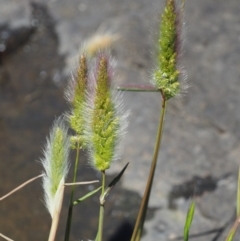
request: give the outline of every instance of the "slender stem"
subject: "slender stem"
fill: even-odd
[[[238,172],[238,176],[237,191],[237,195],[236,206],[236,210],[237,218],[240,214],[240,166]]]
[[[62,181],[59,188],[58,193],[55,195],[58,195],[58,202],[56,206],[53,214],[51,227],[49,236],[48,241],[55,241],[55,239],[56,235],[61,212],[63,199],[64,193],[64,188],[63,181]]]
[[[63,240],[68,241],[69,239],[71,227],[72,215],[73,208],[73,205],[72,205],[74,197],[75,185],[73,185],[72,188],[70,200],[70,203],[68,213],[66,228],[65,235],[65,239]],[[78,144],[76,152],[76,157],[74,169],[73,183],[77,182],[76,181],[77,172],[79,160],[80,144]]]
[[[160,113],[160,118],[157,135],[154,152],[150,171],[146,187],[138,215],[135,225],[131,241],[135,241],[140,240],[145,219],[147,209],[150,195],[153,181],[156,167],[157,163],[158,155],[161,143],[163,129],[164,119],[166,111],[166,104],[167,104],[165,99],[163,99],[161,112]]]
[[[137,87],[117,87],[117,90],[120,91],[124,91],[139,92],[159,92],[159,90],[152,87],[145,87],[143,88],[139,87],[141,88]]]
[[[1,201],[9,196],[22,188],[33,181],[43,176],[45,174],[40,174],[42,175],[39,175],[35,177],[30,179],[19,186],[11,191],[5,195],[1,197],[0,196],[0,201]]]
[[[99,218],[99,222],[97,238],[96,240],[98,241],[102,241],[103,239],[103,230],[104,214],[104,206],[105,200],[103,199],[102,198],[104,194],[105,190],[106,175],[104,170],[103,172],[102,170],[102,190],[100,198],[100,205]]]
[[[0,233],[0,237],[1,237],[8,241],[13,241],[13,240],[4,235]]]
[[[224,240],[226,241],[233,240],[233,238],[235,235],[238,229],[240,222],[240,217],[239,215],[236,219],[229,232],[226,239]]]
[[[64,186],[69,186],[80,185],[84,185],[96,183],[100,182],[97,180],[93,180],[95,181],[89,181],[81,182],[69,183],[65,183]]]

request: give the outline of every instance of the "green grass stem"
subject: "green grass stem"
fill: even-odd
[[[103,194],[104,196],[105,190],[106,176],[105,171],[102,171],[102,190],[100,198],[100,205],[99,218],[99,222],[98,231],[96,239],[98,241],[102,241],[103,239],[103,231],[104,215],[104,205],[105,199],[102,199]]]
[[[65,235],[65,239],[63,240],[68,241],[69,241],[70,232],[71,228],[72,214],[73,209],[73,205],[72,205],[74,197],[75,185],[73,185],[72,188],[71,194],[69,207],[67,221]],[[78,148],[76,150],[76,157],[74,169],[73,183],[77,182],[76,181],[77,172],[79,160],[80,145],[78,143]]]
[[[240,166],[239,169],[238,176],[237,191],[237,195],[236,208],[236,212],[237,218],[240,214]]]
[[[153,182],[156,166],[157,164],[158,156],[161,144],[162,136],[164,121],[167,105],[167,100],[163,99],[161,112],[160,113],[160,118],[157,135],[154,152],[150,171],[145,191],[138,214],[134,229],[132,236],[131,241],[139,241],[141,237],[145,220],[147,210]]]
[[[117,89],[119,91],[124,91],[139,92],[158,92],[160,91],[153,86],[151,85],[121,85],[123,86],[118,86]]]

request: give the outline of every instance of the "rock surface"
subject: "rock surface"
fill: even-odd
[[[237,173],[240,153],[240,73],[239,69],[240,57],[240,5],[238,1],[224,1],[193,0],[186,2],[185,21],[185,28],[183,36],[184,48],[182,55],[182,63],[188,76],[189,89],[187,94],[178,99],[171,100],[168,107],[162,146],[150,203],[155,212],[152,218],[147,221],[143,241],[162,240],[181,236],[188,205],[188,200],[176,199],[177,210],[168,209],[168,195],[174,185],[183,183],[196,175],[203,177],[210,175],[218,178],[230,172],[228,177],[217,182],[217,188],[212,192],[206,192],[197,198],[197,207],[192,229],[192,233],[200,233],[221,227],[233,216],[235,202]],[[0,24],[8,24],[13,28],[31,26],[39,28],[27,41],[10,55],[4,56],[1,66],[1,116],[1,154],[0,175],[4,183],[0,188],[0,196],[25,180],[39,173],[39,166],[31,161],[39,158],[41,145],[54,117],[67,109],[66,105],[61,97],[62,93],[61,88],[73,69],[82,42],[98,31],[110,31],[121,36],[111,51],[117,62],[116,69],[119,84],[136,83],[147,83],[154,65],[153,55],[159,15],[164,5],[164,1],[150,0],[115,1],[109,0],[69,0],[35,1],[46,9],[49,15],[41,17],[37,11],[32,15],[31,4],[25,0],[0,0]],[[129,160],[130,164],[123,178],[122,187],[134,197],[142,196],[150,166],[159,116],[160,98],[158,93],[128,93],[124,94],[126,107],[131,110],[129,129],[124,145],[124,152],[122,160],[115,164],[110,172],[115,174]],[[46,240],[46,234],[38,232],[37,238],[27,227],[31,221],[36,233],[39,219],[47,219],[41,231],[47,233],[50,220],[42,211],[41,203],[32,209],[28,206],[15,204],[23,203],[28,193],[24,190],[25,196],[18,196],[0,204],[1,216],[8,220],[6,226],[1,219],[1,232],[16,240]],[[87,228],[88,219],[91,227],[96,227],[96,220],[90,218],[92,211],[84,225],[79,227],[76,221],[73,240],[93,238],[91,232],[80,233]],[[33,203],[40,199],[40,185],[32,191],[35,195],[29,198]],[[198,240],[213,240],[216,233],[198,238]],[[126,216],[130,215],[132,223],[136,211],[131,215],[126,210]],[[35,219],[24,219],[25,213],[29,216],[34,215]],[[93,173],[88,176],[93,178],[97,175]],[[23,214],[16,219],[17,213]],[[29,68],[25,63],[33,64]],[[218,240],[224,238],[225,233]],[[59,236],[65,231],[61,230]]]

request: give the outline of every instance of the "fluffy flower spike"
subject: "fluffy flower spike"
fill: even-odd
[[[175,8],[175,4],[174,0],[167,0],[166,6],[162,15],[160,30],[160,36],[158,44],[158,66],[157,70],[153,73],[153,84],[160,90],[162,94],[164,99],[167,100],[177,95],[180,89],[180,85],[178,81],[180,71],[177,68],[178,47],[179,35],[178,37],[177,14]]]
[[[82,54],[80,58],[79,65],[77,71],[76,77],[71,81],[70,81],[68,89],[66,93],[67,98],[71,105],[72,105],[72,109],[70,114],[68,116],[69,121],[71,128],[75,131],[76,135],[76,136],[72,137],[72,141],[73,147],[81,145],[79,146],[83,147],[84,146],[86,141],[85,138],[84,134],[85,130],[85,122],[84,115],[86,103],[87,83],[88,76],[87,59],[85,54]]]
[[[88,112],[89,114],[89,137],[90,155],[93,166],[98,170],[103,171],[109,168],[112,162],[118,158],[119,142],[123,133],[124,133],[127,125],[126,122],[126,114],[124,114],[122,107],[122,102],[121,97],[112,87],[112,78],[111,67],[109,62],[109,58],[103,54],[99,54],[98,59],[97,74],[96,72],[95,79],[94,90],[90,97],[90,104]]]
[[[58,191],[65,181],[69,168],[68,160],[69,156],[70,141],[67,135],[67,130],[61,117],[54,122],[54,123],[48,139],[47,138],[47,143],[44,149],[44,156],[41,160],[44,170],[43,182],[44,196],[45,204],[51,216],[53,217],[54,211],[58,203]]]
[[[98,30],[93,36],[86,40],[83,46],[83,50],[87,55],[88,57],[93,58],[97,54],[99,50],[106,50],[112,47],[112,46],[120,37],[117,33],[113,33],[110,31],[106,31]]]

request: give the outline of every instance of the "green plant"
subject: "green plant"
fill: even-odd
[[[106,188],[105,177],[106,170],[111,166],[113,161],[119,158],[119,144],[125,131],[127,124],[126,120],[127,114],[123,112],[121,96],[114,87],[113,80],[114,76],[109,55],[102,51],[98,52],[94,50],[89,54],[84,52],[80,58],[76,76],[70,81],[66,92],[66,96],[70,106],[70,112],[66,114],[55,122],[46,146],[42,160],[44,168],[43,183],[46,205],[52,217],[52,226],[49,237],[49,241],[55,239],[57,227],[63,195],[66,175],[68,170],[68,155],[70,148],[75,150],[76,154],[71,195],[70,200],[65,237],[65,241],[69,241],[71,225],[71,219],[74,205],[84,200],[89,196],[97,192],[99,188],[79,199],[74,202],[74,196],[80,149],[89,149],[90,162],[93,167],[102,173],[98,234],[95,240],[102,241],[103,235],[104,207],[107,195],[122,175],[126,168],[126,166],[114,180]],[[168,0],[162,17],[162,21],[160,29],[161,33],[157,47],[157,67],[154,71],[152,81],[153,85],[151,89],[160,93],[162,101],[162,107],[155,149],[154,151],[152,165],[147,186],[133,235],[132,240],[139,240],[142,232],[155,171],[162,135],[164,119],[167,101],[178,94],[180,87],[178,80],[180,72],[177,66],[177,43],[178,39],[177,24],[177,12],[175,9],[175,2],[172,0]],[[67,134],[68,125],[75,133],[71,136]],[[93,77],[89,77],[89,69],[94,73]]]
[[[136,222],[131,241],[137,241],[141,239],[143,229],[150,196],[161,143],[168,102],[171,98],[178,96],[181,91],[184,87],[179,80],[181,76],[181,72],[178,65],[179,58],[180,42],[179,31],[181,22],[179,18],[179,12],[183,10],[185,2],[182,0],[182,6],[179,10],[175,4],[175,0],[167,0],[161,21],[159,39],[156,45],[156,67],[152,74],[149,86],[120,86],[116,88],[113,83],[114,79],[110,56],[104,51],[100,51],[94,47],[93,49],[87,45],[86,50],[90,48],[89,53],[83,51],[80,57],[76,75],[74,79],[70,81],[66,92],[66,96],[70,106],[70,111],[55,121],[46,144],[42,161],[44,169],[44,173],[28,181],[13,191],[16,191],[37,178],[43,177],[43,183],[45,199],[45,204],[52,218],[52,225],[49,236],[49,241],[55,240],[64,191],[64,187],[69,185],[65,181],[68,170],[68,162],[70,148],[74,151],[76,156],[75,161],[71,193],[65,235],[65,241],[70,240],[72,214],[74,210],[74,206],[79,204],[88,198],[101,190],[99,201],[99,221],[98,230],[95,241],[103,241],[104,210],[107,197],[113,188],[120,179],[126,169],[128,164],[127,163],[120,173],[106,186],[106,172],[111,166],[112,162],[119,158],[119,144],[124,134],[127,125],[126,118],[128,114],[123,111],[121,96],[117,91],[154,91],[159,93],[159,101],[161,101],[161,106],[158,129],[152,161],[151,167],[141,205]],[[80,151],[84,149],[88,149],[91,166],[102,174],[101,186],[83,196],[75,200],[74,194],[77,183],[77,175]],[[195,208],[195,204],[192,200],[187,215],[184,230],[184,240],[188,241]],[[233,239],[239,225],[240,205],[240,181],[240,177],[238,181],[237,214],[237,218],[226,240],[229,241]],[[73,130],[74,134],[70,136],[68,132],[68,127]],[[11,240],[4,235],[0,234],[5,240]],[[1,201],[13,192],[1,198]],[[88,74],[93,71],[93,77]]]

